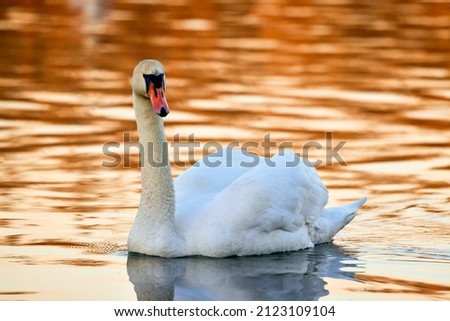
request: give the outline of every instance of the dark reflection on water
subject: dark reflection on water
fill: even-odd
[[[221,259],[204,258],[200,257],[173,259],[168,259],[131,254],[128,258],[127,268],[130,280],[133,284],[138,300],[276,300],[280,301],[299,300],[316,300],[329,294],[324,278],[335,278],[356,281],[354,273],[363,271],[361,264],[334,245],[329,244],[320,246],[314,249],[290,253],[276,254],[258,257],[240,257]],[[344,264],[345,260],[352,260],[352,263]],[[348,272],[352,267],[354,272]]]
[[[292,142],[297,153],[306,142],[316,141],[325,146],[325,132],[333,132],[333,141],[347,141],[340,154],[349,166],[322,166],[317,169],[330,190],[330,204],[336,205],[367,195],[370,199],[356,219],[334,241],[366,262],[366,273],[354,272],[365,284],[328,279],[326,299],[449,299],[449,219],[450,143],[450,3],[446,1],[268,0],[176,0],[109,0],[75,1],[1,0],[0,8],[0,272],[7,275],[21,272],[20,277],[10,277],[0,297],[12,292],[17,299],[54,299],[54,290],[35,280],[52,282],[56,261],[65,267],[85,262],[98,262],[88,255],[99,255],[103,276],[118,262],[111,252],[124,250],[128,231],[139,201],[140,181],[136,150],[132,168],[105,168],[100,164],[107,159],[102,153],[102,145],[111,140],[120,142],[127,131],[136,140],[134,115],[131,106],[129,79],[136,62],[144,58],[157,58],[165,64],[167,76],[167,95],[172,111],[165,123],[168,140],[179,134],[182,139],[193,133],[202,144],[212,139],[221,143],[255,141],[260,143],[267,132],[279,144],[285,141]],[[89,290],[67,290],[63,298],[90,297]],[[324,158],[325,150],[311,150],[312,161]],[[102,295],[126,292],[109,290],[109,283],[97,281],[106,288]],[[175,176],[186,169],[172,164]],[[310,262],[316,262],[313,252],[309,251],[305,254]],[[86,277],[78,270],[71,270],[78,279]],[[30,266],[33,261],[33,273],[21,273]],[[204,259],[188,259],[189,266]],[[130,286],[130,290],[125,298],[135,298]],[[80,251],[77,258],[69,248]],[[196,151],[194,159],[200,158],[201,151]]]

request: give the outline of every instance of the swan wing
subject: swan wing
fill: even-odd
[[[218,191],[222,190],[239,176],[253,168],[252,162],[259,163],[260,157],[242,150],[229,148],[226,148],[205,156],[190,168],[179,175],[175,181],[175,188],[180,199],[190,196],[190,194],[206,190],[217,193]]]
[[[270,253],[280,251],[289,251],[313,246],[308,234],[307,224],[314,222],[320,215],[328,199],[328,193],[316,172],[315,168],[305,165],[302,159],[290,151],[283,151],[273,157],[268,161],[261,162],[255,167],[242,172],[229,183],[229,177],[224,188],[213,195],[210,195],[210,199],[200,211],[192,214],[189,219],[181,220],[180,231],[186,241],[190,243],[189,247],[210,256],[249,255]]]
[[[235,180],[243,174],[252,169],[252,166],[245,166],[248,164],[259,163],[259,156],[240,150],[234,150],[230,148],[225,148],[214,153],[207,155],[197,162],[190,168],[178,176],[174,182],[176,202],[176,220],[183,221],[198,213],[216,196]]]

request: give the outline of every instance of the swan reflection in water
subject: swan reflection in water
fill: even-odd
[[[275,300],[285,301],[300,300],[316,300],[330,293],[325,288],[326,283],[323,278],[333,278],[357,281],[352,271],[361,271],[360,262],[333,244],[324,244],[311,249],[293,252],[259,256],[222,258],[218,259],[203,257],[196,257],[169,259],[130,253],[128,257],[127,268],[130,280],[133,284],[138,300],[243,300],[258,300],[262,301]]]

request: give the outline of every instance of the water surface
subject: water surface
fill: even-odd
[[[0,300],[94,300],[176,299],[203,300],[450,300],[449,194],[450,166],[450,4],[446,1],[385,1],[369,3],[348,0],[278,1],[203,0],[199,1],[128,0],[92,1],[83,5],[70,1],[3,1],[0,5],[0,242]],[[370,199],[352,223],[336,237],[334,244],[300,252],[260,257],[222,259],[191,258],[172,260],[126,255],[126,238],[140,198],[140,174],[137,165],[137,149],[132,149],[131,168],[100,166],[109,159],[101,151],[107,141],[122,141],[126,132],[134,142],[137,138],[128,82],[133,66],[144,57],[163,61],[168,79],[167,95],[172,111],[164,124],[170,141],[177,135],[185,141],[192,133],[202,145],[213,140],[225,145],[231,142],[262,141],[268,132],[275,143],[292,142],[294,151],[301,153],[303,144],[313,141],[326,146],[326,132],[333,132],[333,144],[346,141],[339,153],[347,166],[334,161],[317,169],[330,191],[330,205],[338,205],[367,195]],[[185,170],[187,160],[201,157],[201,147],[190,154],[186,153],[172,166],[175,176]],[[312,160],[325,160],[326,150],[311,150]]]

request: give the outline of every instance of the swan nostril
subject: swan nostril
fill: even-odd
[[[164,107],[162,107],[160,112],[159,115],[160,117],[164,117],[168,115],[168,113]]]

